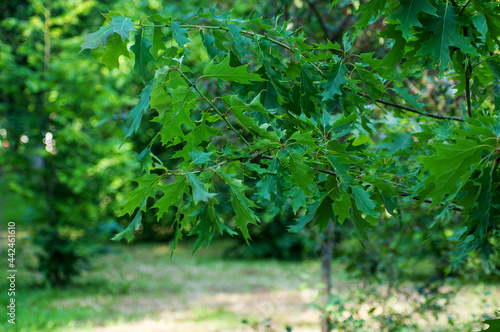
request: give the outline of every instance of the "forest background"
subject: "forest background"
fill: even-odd
[[[143,327],[174,330],[197,329],[212,323],[212,330],[318,330],[321,322],[323,330],[432,330],[481,329],[483,320],[495,318],[498,305],[498,167],[499,108],[498,2],[417,1],[422,7],[403,25],[390,24],[411,13],[405,1],[331,2],[316,1],[232,2],[228,3],[139,1],[51,1],[11,1],[1,5],[0,84],[0,160],[2,225],[16,224],[18,324],[2,326],[20,331],[112,328],[139,330]],[[148,189],[147,181],[179,166],[174,158],[185,151],[163,128],[169,123],[154,121],[155,110],[172,107],[155,92],[145,106],[145,91],[171,72],[165,68],[182,68],[189,76],[199,73],[216,78],[189,87],[195,101],[209,95],[196,110],[221,108],[214,100],[230,105],[225,120],[202,118],[225,133],[209,132],[228,159],[227,192],[218,192],[217,219],[212,212],[195,212],[204,203],[212,209],[220,184],[196,172],[219,159],[205,144],[185,152],[185,167],[193,204],[186,214],[178,207],[151,209],[164,196]],[[93,35],[104,24],[129,18],[144,32],[150,15],[162,14],[150,20],[172,29],[173,37],[155,29],[137,36],[151,38],[150,60],[141,58],[137,41],[127,35],[135,28],[109,34],[104,42]],[[241,27],[252,19],[258,23],[253,31],[275,41],[244,68],[248,77],[241,77],[241,67],[254,55],[246,53],[252,43]],[[436,17],[450,20],[444,47],[411,53],[412,39],[427,38],[427,45],[436,47],[431,28]],[[228,26],[226,34],[200,33],[191,18],[214,19],[213,29]],[[345,153],[323,156],[329,167],[312,176],[318,166],[307,156],[319,156],[327,149]],[[234,100],[229,82],[253,100]],[[272,82],[266,87],[244,88],[251,80]],[[195,217],[204,213],[215,223],[208,228]],[[279,137],[279,150],[289,151],[283,156],[267,142]],[[230,61],[227,75],[214,70],[226,60]],[[246,161],[247,177],[238,171],[237,160]],[[247,152],[238,141],[258,143]],[[227,53],[214,37],[235,48]],[[109,241],[112,237],[135,241],[128,244]],[[407,160],[421,162],[424,168],[407,166]],[[283,174],[282,185],[272,182],[275,174]],[[263,114],[251,120],[244,109]],[[203,111],[187,120],[198,124]],[[178,135],[188,142],[189,127]],[[403,62],[394,50],[406,51]],[[241,186],[228,175],[246,180]],[[295,150],[286,150],[287,142],[297,145]],[[301,83],[294,91],[288,80]],[[303,65],[300,51],[310,57]],[[322,127],[319,138],[310,132]],[[335,186],[342,195],[329,195]],[[199,249],[214,237],[210,248]],[[276,166],[274,175],[262,175]],[[408,182],[394,181],[394,177],[407,178]],[[472,22],[467,32],[465,19]],[[171,305],[170,296],[180,304]]]

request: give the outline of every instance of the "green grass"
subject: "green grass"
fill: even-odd
[[[281,262],[273,260],[257,261],[245,261],[222,259],[221,254],[227,247],[227,242],[220,242],[192,256],[190,244],[182,244],[170,259],[169,245],[147,244],[129,246],[122,244],[113,245],[112,253],[94,257],[92,271],[87,271],[77,279],[74,285],[65,289],[51,289],[40,286],[41,276],[25,267],[19,268],[16,290],[17,316],[15,329],[10,325],[8,331],[125,331],[284,331],[288,325],[295,331],[318,331],[320,313],[309,305],[318,297],[314,286],[319,282],[320,269],[318,261],[292,262]],[[453,314],[465,321],[473,320],[475,314],[485,313],[499,307],[500,287],[493,285],[476,285],[467,287],[457,298],[459,302],[454,308]],[[333,292],[347,298],[355,293],[360,281],[349,279],[342,266],[334,265]],[[25,265],[34,264],[27,244],[18,243],[18,247],[25,249],[16,258]],[[432,331],[446,330],[443,326],[437,325]],[[1,296],[3,304],[7,299],[5,293]]]

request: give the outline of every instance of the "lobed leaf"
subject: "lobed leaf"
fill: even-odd
[[[130,18],[128,18],[121,16],[113,16],[111,22],[110,20],[109,25],[113,27],[113,31],[121,36],[122,40],[124,41],[129,39],[129,35],[130,31],[135,30],[134,24]]]
[[[148,63],[155,63],[155,60],[151,54],[149,50],[152,45],[150,41],[144,36],[140,34],[136,34],[135,39],[135,43],[130,48],[135,55],[134,72],[139,74],[144,82],[145,81],[152,76],[147,70]]]
[[[106,26],[100,27],[98,31],[93,33],[91,33],[83,37],[86,41],[83,43],[81,45],[82,50],[87,49],[94,49],[101,45],[104,46],[108,43],[108,39],[114,32],[112,28],[112,26],[108,25]]]
[[[201,202],[206,203],[212,203],[216,202],[215,196],[218,194],[207,192],[204,184],[197,179],[196,175],[188,171],[187,170],[186,175],[187,179],[192,189],[192,193],[194,201],[197,204]]]
[[[236,67],[232,67],[229,65],[230,61],[230,57],[226,56],[222,62],[216,65],[213,60],[207,65],[204,71],[204,77],[208,77],[217,78],[226,81],[232,81],[240,83],[248,84],[252,81],[264,81],[259,75],[255,74],[248,73],[247,68],[249,64],[245,65]]]
[[[103,56],[102,61],[110,70],[119,67],[119,57],[122,56],[129,57],[129,51],[126,46],[126,43],[123,42],[119,35],[115,34],[109,37],[108,42],[106,46],[106,50]]]

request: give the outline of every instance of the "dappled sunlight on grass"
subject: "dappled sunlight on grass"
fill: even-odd
[[[190,243],[182,244],[171,258],[168,244],[143,244],[135,245],[113,244],[111,254],[96,256],[93,261],[93,270],[84,272],[76,281],[74,285],[64,289],[49,289],[32,284],[34,274],[25,268],[20,272],[19,287],[24,290],[19,295],[19,308],[30,308],[19,312],[19,331],[121,331],[285,331],[288,326],[294,331],[319,331],[320,312],[309,304],[317,300],[320,275],[320,263],[315,260],[300,262],[282,262],[274,260],[240,260],[220,258],[228,243],[216,242],[208,250],[204,249],[192,256]],[[500,291],[499,285],[469,285],[459,292],[449,311],[464,322],[481,319],[480,315],[492,312],[499,307]],[[349,278],[341,265],[334,264],[333,294],[345,299],[353,299],[360,292],[359,287],[364,281]],[[361,318],[370,319],[370,309],[381,305],[367,302],[361,305],[348,301],[347,305],[358,309]],[[431,328],[428,322],[422,322],[421,327],[429,326],[429,331],[445,331],[446,316],[432,323],[436,328]],[[396,309],[406,310],[408,306],[404,298],[392,297],[389,303]],[[24,255],[29,256],[29,247],[25,247]],[[385,285],[380,285],[380,292],[384,293]]]

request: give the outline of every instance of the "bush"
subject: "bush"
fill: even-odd
[[[77,246],[76,242],[67,237],[60,234],[56,231],[42,230],[34,240],[35,244],[39,245],[43,251],[37,254],[38,262],[37,270],[43,274],[46,281],[53,287],[62,287],[68,285],[74,277],[79,275],[82,269],[86,269],[90,268],[88,257],[77,254]]]

